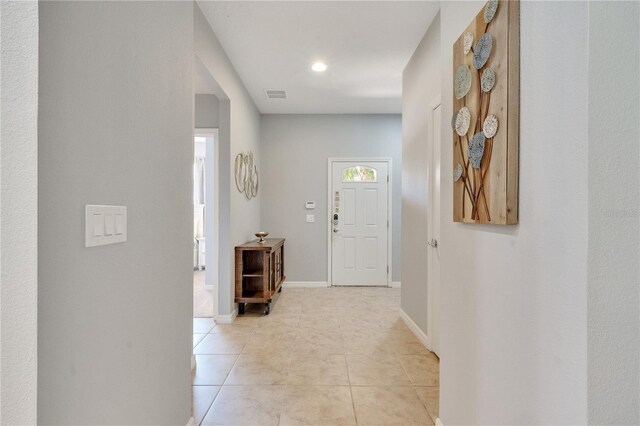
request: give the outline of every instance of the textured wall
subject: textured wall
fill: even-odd
[[[589,251],[588,272],[588,346],[589,424],[640,424],[640,282],[639,243],[640,228],[638,221],[640,206],[639,198],[640,84],[640,4],[636,2],[591,2],[589,6]]]
[[[428,145],[433,129],[429,127],[428,118],[432,112],[430,104],[441,94],[440,80],[441,76],[440,49],[440,15],[437,15],[416,50],[403,73],[403,104],[402,127],[403,136],[402,169],[402,275],[403,279],[401,304],[404,312],[427,334],[427,276],[428,236],[427,232],[428,214],[428,172],[429,168]]]
[[[1,278],[0,315],[1,365],[0,424],[35,424],[37,403],[37,175],[38,53],[38,3],[1,1],[0,6],[1,57],[2,71],[0,87],[1,99],[1,130],[0,179],[1,183],[0,208],[0,274]]]
[[[191,415],[190,394],[190,361],[192,349],[192,259],[193,65],[193,4],[188,2],[40,2],[40,73],[38,194],[39,198],[38,367],[38,424],[186,424]],[[84,204],[128,205],[128,241],[121,244],[84,248]]]
[[[443,72],[443,137],[441,235],[442,276],[441,359],[441,417],[444,424],[587,424],[587,329],[588,163],[586,146],[588,138],[588,82],[586,69],[588,54],[588,4],[584,2],[521,2],[520,217],[518,226],[489,226],[467,225],[452,222],[452,133],[450,122],[452,111],[452,45],[485,2],[441,2]]]

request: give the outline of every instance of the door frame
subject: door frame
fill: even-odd
[[[328,158],[327,185],[327,240],[327,265],[328,263],[327,287],[333,286],[332,279],[332,207],[333,203],[332,194],[332,184],[333,177],[332,172],[334,163],[345,162],[383,162],[387,163],[388,182],[387,195],[387,216],[389,224],[387,228],[387,264],[388,268],[387,279],[387,287],[392,287],[392,239],[393,235],[392,208],[391,209],[393,179],[392,166],[392,158],[388,157],[372,158],[374,157],[362,157],[332,158]]]
[[[429,350],[433,350],[434,334],[434,320],[433,316],[435,303],[433,293],[434,292],[432,278],[429,269],[428,269],[426,278],[427,286],[427,345]],[[436,125],[442,127],[442,123],[434,123],[434,115],[435,111],[438,107],[442,108],[441,96],[439,93],[429,104],[427,122],[427,126],[430,131],[427,138],[429,159],[433,156],[435,140],[434,141],[433,130]],[[432,203],[431,199],[432,195],[432,167],[433,163],[430,159],[427,164],[428,170],[428,213],[430,218],[432,212]],[[432,252],[433,248],[429,246],[429,253],[427,261],[427,269],[430,266],[429,261],[433,254]],[[440,151],[440,170],[442,170],[442,148]],[[427,228],[428,233],[432,232],[428,217]],[[440,203],[443,198],[440,195]],[[429,240],[432,235],[428,235]]]
[[[220,250],[219,245],[220,226],[219,219],[220,213],[219,192],[219,173],[220,167],[219,144],[219,128],[194,128],[194,137],[203,137],[212,139],[212,143],[206,143],[206,158],[205,167],[208,172],[205,176],[214,185],[206,185],[205,198],[205,288],[213,289],[213,317],[216,318],[219,313],[219,257]],[[206,208],[212,204],[215,208]],[[213,226],[206,226],[207,222]]]

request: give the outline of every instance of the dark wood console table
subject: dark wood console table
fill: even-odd
[[[239,315],[244,313],[246,303],[265,303],[265,315],[269,314],[273,296],[282,290],[281,286],[285,279],[284,268],[284,245],[285,239],[279,238],[270,238],[261,243],[256,240],[235,247],[235,302],[239,304]]]

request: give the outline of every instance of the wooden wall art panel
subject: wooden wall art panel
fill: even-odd
[[[490,0],[453,45],[453,71],[454,75],[452,128],[453,132],[453,218],[455,222],[507,225],[518,223],[518,162],[519,126],[519,1]]]

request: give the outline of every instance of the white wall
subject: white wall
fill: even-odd
[[[441,2],[443,86],[441,251],[442,261],[441,400],[440,415],[444,425],[467,424],[587,424],[587,284],[588,211],[587,194],[589,178],[586,146],[588,138],[588,82],[586,69],[588,54],[588,4],[584,2],[521,2],[521,40],[520,171],[519,224],[515,226],[483,226],[452,223],[452,131],[450,125],[452,110],[452,45],[485,2]]]
[[[262,164],[260,145],[260,114],[202,12],[196,4],[194,9],[194,49],[197,56],[229,99],[226,103],[220,102],[221,114],[220,131],[221,149],[220,153],[221,159],[228,158],[230,163],[225,165],[232,164],[236,155],[241,152],[252,150],[260,174]],[[249,201],[235,188],[232,166],[228,170],[220,169],[221,177],[220,184],[230,188],[228,202],[229,208],[225,209],[224,192],[221,188],[220,201],[221,207],[220,224],[229,223],[229,241],[224,245],[224,236],[221,231],[221,255],[220,260],[221,270],[230,271],[227,277],[220,276],[219,301],[219,314],[230,315],[235,307],[233,300],[234,296],[233,265],[233,251],[235,246],[256,238],[253,234],[260,229],[260,209],[261,191],[256,198]],[[224,116],[228,117],[228,132],[223,127]],[[229,109],[228,114],[223,110],[226,105]]]
[[[0,268],[1,284],[0,311],[1,393],[0,424],[35,424],[37,412],[37,187],[38,41],[38,3],[2,1],[0,5],[1,53],[2,73],[0,87],[1,98],[0,211]]]
[[[195,94],[195,128],[219,128],[219,99],[213,94]]]
[[[392,276],[393,281],[400,281],[401,177],[401,116],[392,114],[376,115],[262,115],[262,172],[260,176],[260,187],[263,192],[262,221],[264,229],[274,236],[286,238],[287,281],[304,282],[327,282],[327,158],[368,157],[387,157],[393,159],[392,218],[393,243]],[[316,201],[316,208],[312,211],[306,210],[304,204],[308,200]],[[306,214],[315,214],[315,223],[305,223]]]
[[[428,247],[426,243],[429,237],[427,233],[428,207],[428,176],[429,164],[427,144],[433,131],[429,126],[427,118],[432,113],[431,104],[441,94],[440,81],[441,76],[440,49],[440,15],[437,14],[403,72],[402,161],[402,275],[403,279],[401,303],[402,310],[427,334],[427,265]]]
[[[640,284],[639,241],[640,229],[638,221],[640,206],[639,198],[640,84],[640,4],[636,2],[591,2],[589,7],[589,239],[588,278],[588,342],[589,424],[640,424]]]
[[[193,106],[193,4],[188,2],[40,2],[40,74],[38,195],[39,199],[38,366],[38,424],[186,424],[191,415],[190,394],[190,371],[192,315],[192,216]],[[128,205],[128,242],[93,248],[84,248],[84,204]]]

